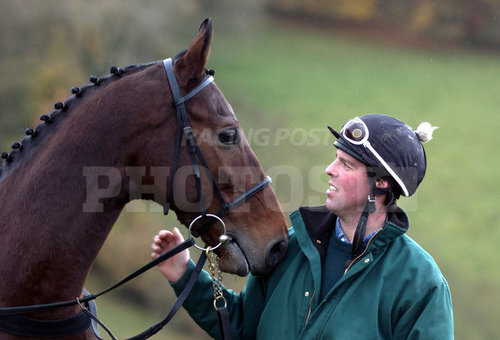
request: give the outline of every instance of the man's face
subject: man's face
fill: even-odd
[[[330,177],[329,182],[330,187],[326,192],[327,197],[325,203],[327,208],[338,216],[357,215],[361,213],[364,207],[369,191],[369,187],[365,165],[344,151],[337,149],[336,158],[325,170],[326,174]]]

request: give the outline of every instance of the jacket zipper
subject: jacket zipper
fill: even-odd
[[[364,256],[372,241],[381,231],[380,229],[376,234],[374,234],[370,240],[368,242],[363,252],[357,257],[354,260],[348,267],[345,271],[344,274],[344,276],[347,272],[358,259]],[[309,302],[309,306],[308,311],[304,325],[304,326],[307,325],[309,318],[311,314],[312,308],[312,302],[314,298],[315,294],[315,290],[314,290]]]
[[[352,261],[345,271],[344,274],[344,276],[347,272],[353,265],[355,263],[362,257],[366,254],[367,250],[369,247],[372,241],[382,230],[382,229],[378,231],[370,238],[363,252],[357,257]]]
[[[307,325],[308,321],[309,318],[312,310],[312,302],[314,298],[315,294],[315,290],[314,290],[311,296],[309,303],[309,307],[308,311],[304,325],[304,326]]]

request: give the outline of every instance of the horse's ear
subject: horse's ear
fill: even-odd
[[[180,79],[184,79],[188,80],[193,79],[198,79],[204,75],[207,62],[209,56],[212,33],[212,20],[207,17],[202,23],[197,34],[188,47],[185,53],[175,64],[175,69]]]

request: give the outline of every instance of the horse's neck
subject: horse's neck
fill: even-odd
[[[7,236],[0,241],[0,271],[2,277],[9,277],[10,282],[16,282],[27,301],[17,301],[17,303],[34,303],[28,299],[36,295],[44,302],[57,301],[63,293],[72,298],[77,297],[91,265],[124,204],[117,198],[102,212],[85,211],[82,206],[86,200],[87,191],[83,169],[92,164],[111,164],[108,160],[112,155],[96,147],[101,136],[93,136],[95,143],[82,144],[67,140],[59,147],[53,147],[65,140],[64,136],[54,135],[40,151],[0,183],[2,198],[0,213],[3,222],[0,226],[0,234]],[[4,298],[8,301],[19,297],[9,296],[8,280],[0,280],[0,302]],[[81,152],[100,156],[97,163],[91,163],[88,157],[70,157],[80,149],[88,149]]]
[[[92,105],[81,105],[81,112],[73,112],[71,119],[67,117],[49,139],[24,163],[0,182],[0,239],[0,277],[9,277],[9,280],[0,280],[0,305],[9,303],[26,304],[49,302],[75,297],[79,294],[91,265],[123,207],[128,202],[128,194],[122,180],[126,179],[125,166],[126,162],[141,162],[140,155],[136,157],[137,151],[129,151],[134,136],[147,130],[149,141],[160,140],[161,133],[165,134],[165,111],[149,115],[141,122],[137,120],[150,112],[134,113],[130,107],[130,97],[135,95],[134,102],[152,102],[152,113],[158,107],[167,107],[167,99],[164,93],[153,95],[154,91],[162,87],[151,80],[165,81],[163,74],[155,75],[152,69],[147,76],[149,81],[147,87],[139,91],[138,79],[129,79],[136,85],[127,87],[133,89],[127,93],[120,91],[96,110],[88,112]],[[102,202],[93,200],[89,203],[88,196],[102,187],[106,188],[110,183],[121,186]],[[119,182],[112,178],[89,185],[89,175],[95,171],[121,177]],[[120,85],[127,88],[124,78]],[[131,118],[136,125],[129,123]],[[167,155],[160,154],[165,160]]]

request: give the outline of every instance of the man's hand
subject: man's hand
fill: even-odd
[[[189,252],[187,249],[167,260],[166,260],[158,265],[160,271],[170,282],[177,282],[182,277],[186,270],[190,257]],[[156,259],[159,255],[183,242],[184,239],[178,228],[173,228],[173,231],[162,230],[154,237],[154,241],[152,245],[153,252],[151,255],[153,259]]]

